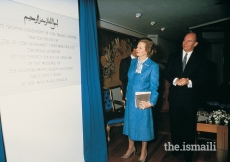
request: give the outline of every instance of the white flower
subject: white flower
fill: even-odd
[[[220,122],[219,121],[215,121],[215,124],[219,124]]]
[[[217,110],[219,111],[213,111],[213,112],[209,114],[209,121],[210,123],[221,124],[228,124],[228,123],[230,120],[230,115],[226,113],[226,112],[222,110]]]

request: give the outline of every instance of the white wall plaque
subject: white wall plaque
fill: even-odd
[[[3,95],[23,92],[71,85],[80,84],[80,69],[79,30],[78,20],[73,18],[50,12],[36,8],[19,4],[11,1],[1,1],[0,9],[2,14],[0,14],[0,52],[1,50],[0,59],[0,95]]]

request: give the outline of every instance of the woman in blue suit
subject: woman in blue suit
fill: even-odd
[[[151,39],[147,38],[141,38],[138,43],[137,50],[136,48],[138,58],[132,60],[128,74],[128,83],[126,97],[126,105],[124,122],[123,133],[128,136],[129,144],[127,152],[120,158],[128,158],[131,154],[135,154],[136,150],[135,148],[134,141],[142,141],[141,155],[138,161],[140,162],[144,162],[146,158],[147,154],[147,142],[154,139],[154,131],[152,111],[152,107],[156,104],[158,96],[158,92],[157,92],[159,84],[159,68],[158,64],[151,60],[150,58],[155,51],[155,44]],[[151,90],[150,101],[142,101],[140,105],[135,105],[135,92],[146,92]]]

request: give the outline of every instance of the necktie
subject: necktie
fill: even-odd
[[[183,72],[184,70],[186,65],[187,57],[187,53],[185,54],[182,64],[183,62]]]

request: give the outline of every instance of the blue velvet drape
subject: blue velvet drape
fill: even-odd
[[[80,44],[81,66],[81,74],[82,96],[82,107],[83,129],[84,151],[84,156],[85,162],[108,162],[106,137],[104,124],[102,102],[101,93],[99,64],[98,45],[97,29],[96,12],[96,0],[79,0],[79,4],[80,32]]]
[[[3,137],[2,128],[1,119],[1,115],[0,117],[0,162],[5,162],[6,160],[5,153],[4,144]]]

